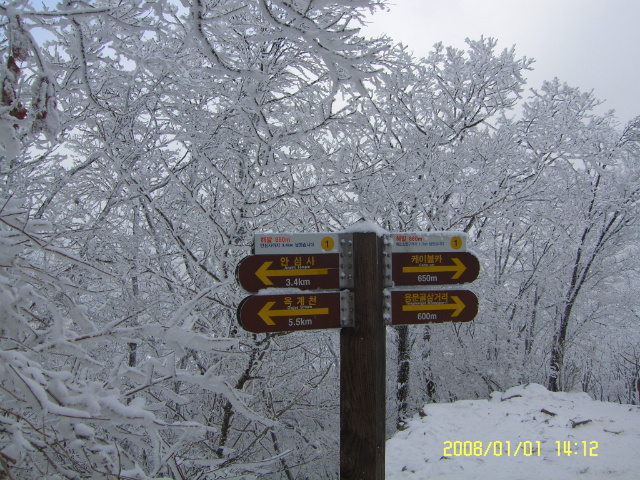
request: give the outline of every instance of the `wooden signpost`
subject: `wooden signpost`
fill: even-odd
[[[236,271],[237,280],[246,291],[259,293],[243,299],[238,308],[238,320],[243,328],[253,333],[263,333],[340,328],[340,465],[341,479],[383,480],[385,449],[385,405],[386,357],[385,318],[390,318],[391,325],[400,325],[472,321],[478,313],[478,297],[469,290],[434,289],[433,286],[454,285],[472,282],[479,276],[479,260],[467,250],[467,237],[465,233],[446,232],[379,234],[375,225],[369,225],[370,229],[358,227],[351,233],[285,234],[259,234],[254,237],[254,254],[242,260]]]
[[[386,329],[383,316],[384,264],[384,239],[375,233],[356,233],[353,240],[354,264],[354,327],[340,329],[340,471],[341,479],[365,479],[384,480],[385,468],[386,368]]]

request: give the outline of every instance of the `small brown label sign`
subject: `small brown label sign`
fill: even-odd
[[[341,328],[341,297],[340,292],[331,292],[313,294],[297,293],[274,295],[256,295],[245,298],[238,307],[238,319],[242,327],[249,332],[260,333],[336,328]]]
[[[439,323],[444,322],[467,322],[474,319],[478,311],[478,299],[474,293],[466,290],[443,290],[435,291],[415,290],[409,291],[403,290],[391,291],[392,325]]]
[[[319,289],[336,289],[340,287],[339,266],[339,254],[335,253],[325,254],[292,254],[270,255],[254,255],[244,258],[238,266],[236,273],[237,280],[244,289],[250,292],[257,292],[262,289],[269,288],[295,288],[304,290]]]
[[[480,268],[479,261],[473,254],[466,252],[444,252],[440,253],[428,252],[423,253],[417,252],[409,253],[392,253],[392,279],[396,286],[431,285],[438,285],[459,284],[472,282],[478,277]]]

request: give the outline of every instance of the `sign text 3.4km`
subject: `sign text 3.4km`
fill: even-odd
[[[257,292],[262,289],[269,288],[295,288],[307,290],[316,289],[340,289],[340,274],[339,270],[340,262],[339,253],[326,253],[324,254],[291,254],[269,255],[254,255],[244,258],[238,266],[236,275],[241,287],[250,292]]]

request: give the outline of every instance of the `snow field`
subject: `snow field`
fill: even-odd
[[[492,394],[490,400],[466,400],[448,404],[430,404],[425,406],[420,414],[409,420],[407,429],[397,433],[386,443],[386,479],[510,480],[554,479],[559,480],[588,479],[619,479],[630,480],[640,478],[640,407],[595,401],[584,393],[553,393],[536,384],[528,384]],[[565,452],[565,447],[571,447],[571,456]]]

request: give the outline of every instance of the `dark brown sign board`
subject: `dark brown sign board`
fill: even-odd
[[[257,292],[262,289],[269,288],[295,288],[304,290],[321,289],[340,289],[340,259],[338,253],[328,253],[326,254],[290,254],[268,255],[252,255],[243,259],[238,266],[236,272],[237,280],[244,289],[250,292]]]
[[[396,286],[418,286],[443,285],[469,283],[477,279],[480,268],[479,261],[473,254],[466,252],[413,252],[409,253],[392,253],[392,280]]]
[[[466,290],[396,290],[391,292],[391,316],[393,325],[420,324],[451,322],[467,322],[474,319],[478,311],[478,299],[474,293]]]
[[[277,295],[255,295],[245,298],[238,307],[238,321],[244,329],[253,333],[264,333],[335,328],[341,328],[341,319],[344,315],[341,305],[341,292],[325,292],[321,293],[285,293]]]

